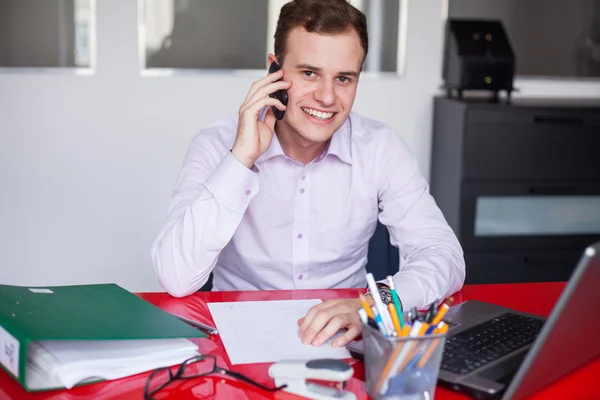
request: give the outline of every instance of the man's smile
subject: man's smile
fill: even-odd
[[[336,113],[334,112],[329,112],[321,111],[314,109],[306,107],[301,107],[301,108],[304,112],[306,114],[318,120],[325,121],[331,120]]]

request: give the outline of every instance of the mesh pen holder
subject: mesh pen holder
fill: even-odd
[[[367,393],[374,399],[431,400],[434,396],[439,371],[446,338],[446,334],[432,334],[415,337],[387,337],[371,326],[363,324],[364,357]]]

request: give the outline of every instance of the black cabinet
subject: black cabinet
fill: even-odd
[[[455,99],[440,97],[434,100],[434,117],[432,147],[431,192],[463,246],[467,268],[467,283],[483,283],[553,281],[568,279],[585,247],[600,240],[600,100],[562,99],[513,99],[510,103],[494,102],[484,99]]]

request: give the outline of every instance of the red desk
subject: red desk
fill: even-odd
[[[358,289],[341,290],[238,292],[211,292],[197,293],[184,299],[173,298],[163,293],[144,293],[138,295],[163,309],[209,323],[213,324],[206,302],[300,299],[346,297],[357,297]],[[465,286],[462,291],[455,295],[456,302],[461,302],[472,299],[491,302],[538,315],[547,316],[565,285],[564,283],[537,283],[531,284],[482,285]],[[142,399],[144,383],[149,373],[140,374],[129,378],[75,388],[69,391],[56,391],[31,394],[26,392],[3,371],[0,371],[0,399],[23,400],[29,399],[62,400],[91,399]],[[298,399],[298,397],[282,392],[275,394],[264,393],[230,379],[217,376],[173,383],[165,389],[168,398],[187,399]],[[600,357],[536,394],[533,399],[587,399],[598,398],[597,380],[600,375]],[[211,339],[199,339],[197,342],[201,351],[215,355],[220,366],[229,367],[271,387],[274,383],[268,376],[267,371],[269,364],[231,365],[220,339],[217,335]],[[356,373],[348,385],[348,389],[356,393],[359,399],[367,399],[364,388],[364,371],[361,361],[349,360]],[[468,399],[466,397],[443,388],[437,388],[435,399]]]

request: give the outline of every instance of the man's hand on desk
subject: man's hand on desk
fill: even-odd
[[[341,329],[345,328],[347,331],[332,342],[332,347],[340,347],[345,345],[361,334],[361,324],[358,313],[361,303],[359,299],[330,299],[320,304],[312,307],[308,312],[306,316],[298,321],[300,328],[299,335],[304,344],[311,344],[318,347],[327,341]]]

